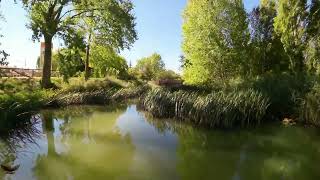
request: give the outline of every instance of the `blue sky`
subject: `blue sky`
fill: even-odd
[[[130,50],[126,50],[120,53],[130,62],[135,65],[137,59],[150,55],[155,52],[161,54],[167,68],[172,70],[179,71],[179,57],[182,53],[181,51],[182,33],[182,19],[181,14],[186,4],[187,0],[133,0],[135,7],[134,11],[137,18],[136,22],[137,22],[138,39]],[[5,36],[0,39],[1,44],[1,49],[5,49],[10,54],[9,61],[11,66],[35,68],[37,58],[40,52],[40,43],[31,41],[31,31],[26,28],[27,18],[26,13],[20,4],[14,4],[12,0],[5,0],[1,2],[1,13],[6,17],[6,22],[1,22],[1,34]],[[246,9],[250,9],[259,4],[259,0],[244,0]],[[55,48],[57,48],[60,41],[56,39],[54,43]]]

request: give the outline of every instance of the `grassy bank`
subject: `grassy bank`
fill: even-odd
[[[192,123],[209,127],[219,127],[223,128],[238,127],[245,127],[257,125],[269,121],[281,121],[286,118],[305,124],[320,126],[320,86],[316,78],[307,76],[284,74],[259,77],[252,79],[237,79],[225,85],[212,88],[196,86],[184,86],[177,88],[162,88],[128,82],[110,78],[106,79],[92,79],[86,82],[78,78],[70,79],[69,84],[63,83],[61,79],[52,79],[58,88],[50,90],[41,90],[38,80],[24,79],[2,79],[0,87],[0,119],[6,119],[30,113],[44,107],[62,107],[70,105],[91,104],[109,104],[115,102],[120,102],[128,99],[140,97],[140,106],[157,118],[174,118],[178,120],[192,122]]]
[[[276,121],[280,122],[285,119],[290,120],[290,122],[311,125],[320,126],[320,93],[319,78],[302,74],[295,74],[282,73],[277,75],[272,74],[250,79],[237,79],[225,84],[218,84],[212,88],[195,86],[187,86],[177,89],[155,89],[147,93],[141,100],[141,107],[150,112],[153,116],[161,118],[174,118],[185,121],[190,121],[196,124],[212,127],[244,127],[256,125],[268,121]]]
[[[93,79],[86,82],[83,80],[77,78],[71,79],[69,84],[64,83],[59,79],[53,79],[57,89],[45,90],[41,89],[40,86],[39,81],[35,79],[1,79],[0,94],[0,119],[8,119],[32,113],[38,109],[48,107],[61,107],[70,105],[89,104],[107,104],[113,101],[122,101],[126,99],[136,97],[146,91],[146,86],[141,86],[135,87],[133,83],[129,83],[125,82],[106,79]]]

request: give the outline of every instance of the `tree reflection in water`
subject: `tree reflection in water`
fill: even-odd
[[[93,107],[73,107],[68,109],[56,111],[42,112],[43,120],[48,143],[48,154],[42,155],[38,157],[34,171],[37,179],[104,179],[125,178],[129,176],[130,172],[130,163],[133,159],[134,149],[130,136],[121,134],[119,130],[116,126],[116,122],[120,115],[124,113],[126,106],[110,109],[103,107]],[[64,146],[65,151],[57,152],[57,146]]]
[[[267,125],[260,128],[244,130],[209,130],[193,126],[186,123],[173,120],[160,120],[154,119],[143,112],[137,111],[134,105],[129,107],[125,105],[118,107],[113,106],[110,110],[106,107],[73,107],[56,110],[44,110],[39,115],[18,120],[0,122],[0,161],[5,162],[14,161],[18,155],[16,162],[22,163],[16,174],[11,177],[15,179],[74,179],[223,179],[316,179],[320,179],[317,163],[320,159],[320,151],[319,132],[312,128],[290,127],[282,127],[278,125]],[[21,160],[19,154],[24,153],[23,150],[29,150],[32,158]],[[0,170],[0,179],[8,177]],[[38,150],[26,146],[39,146]]]
[[[16,162],[17,156],[18,154],[22,154],[26,155],[30,152],[25,151],[26,147],[31,144],[38,145],[37,142],[38,139],[41,138],[42,133],[39,128],[41,121],[38,115],[24,114],[14,119],[6,120],[0,120],[0,163],[9,167],[15,164],[19,164],[19,162]],[[4,171],[1,171],[0,176],[4,176]]]
[[[159,132],[172,131],[177,134],[179,141],[179,145],[177,153],[178,159],[178,171],[180,179],[213,179],[230,179],[239,180],[244,179],[248,180],[265,179],[320,179],[320,174],[317,168],[317,163],[320,158],[320,151],[319,132],[315,129],[311,128],[307,129],[299,127],[283,127],[277,124],[267,125],[260,128],[244,130],[235,129],[231,130],[208,130],[172,120],[153,120],[150,116],[148,122],[158,129]]]

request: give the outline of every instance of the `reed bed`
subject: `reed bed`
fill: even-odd
[[[306,94],[304,98],[301,100],[301,104],[298,110],[299,112],[299,120],[303,122],[304,123],[314,125],[319,127],[320,125],[320,85],[316,85],[310,92]]]
[[[250,89],[246,91],[220,92],[215,92],[208,94],[203,94],[194,92],[180,91],[172,92],[168,90],[159,88],[158,89],[150,90],[144,97],[140,99],[140,103],[143,108],[151,113],[154,117],[161,118],[174,118],[179,120],[192,122],[198,125],[202,125],[212,127],[230,128],[239,126],[244,127],[260,124],[266,117],[267,110],[270,104],[269,99],[264,97],[262,94]]]

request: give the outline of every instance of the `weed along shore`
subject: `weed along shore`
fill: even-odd
[[[262,126],[266,123],[273,122],[280,122],[284,120],[300,124],[311,125],[318,126],[316,110],[312,106],[314,102],[313,96],[317,95],[317,89],[313,89],[307,94],[305,99],[299,100],[297,104],[294,104],[289,97],[286,103],[295,105],[294,108],[287,105],[283,102],[277,104],[278,95],[271,94],[276,90],[270,89],[271,93],[267,93],[256,88],[248,88],[228,87],[228,89],[214,89],[198,88],[189,86],[171,87],[160,87],[156,85],[134,82],[119,81],[118,83],[105,79],[93,79],[86,82],[79,79],[72,79],[69,84],[61,83],[57,78],[57,88],[45,90],[40,88],[39,84],[36,80],[16,79],[8,79],[2,88],[3,94],[1,96],[1,115],[2,119],[18,117],[24,115],[31,115],[44,108],[62,108],[67,106],[82,105],[108,105],[112,106],[120,102],[125,102],[130,99],[137,99],[140,107],[156,118],[171,118],[176,120],[190,122],[196,125],[204,126],[210,128],[244,128]],[[289,93],[290,89],[285,88],[281,90]]]

